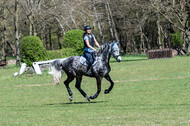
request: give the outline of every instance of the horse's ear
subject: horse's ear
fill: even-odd
[[[111,45],[111,47],[113,47],[115,43],[115,41],[113,41]]]
[[[112,44],[113,46],[115,43],[115,41],[113,41]]]
[[[118,45],[119,41],[119,40],[115,43]]]

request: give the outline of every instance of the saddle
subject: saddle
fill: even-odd
[[[80,58],[80,63],[84,64],[82,65],[88,66],[89,65],[89,61],[87,59],[84,55],[81,55]],[[95,65],[97,61],[96,60],[96,53],[93,53],[92,58],[93,56],[93,61],[92,66]]]

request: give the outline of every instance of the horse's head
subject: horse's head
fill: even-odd
[[[120,50],[118,46],[119,41],[115,43],[115,42],[112,43],[111,48],[111,53],[113,57],[118,61],[116,62],[120,62],[122,59],[120,55]]]

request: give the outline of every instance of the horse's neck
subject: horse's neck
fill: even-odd
[[[106,49],[101,53],[102,54],[97,57],[103,61],[101,62],[106,62],[104,63],[109,64],[109,62],[111,55],[110,51],[110,47]]]

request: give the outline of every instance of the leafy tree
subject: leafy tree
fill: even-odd
[[[183,45],[183,39],[180,32],[177,31],[177,32],[170,34],[172,35],[172,39],[171,42],[174,48],[181,48]]]
[[[47,51],[48,57],[48,59],[57,59],[67,57],[73,56],[78,54],[75,53],[75,49],[71,48],[63,48],[59,50],[55,50]]]
[[[73,30],[71,30],[67,32],[66,33],[63,40],[63,47],[66,48],[71,48],[75,49],[76,53],[79,55],[81,55],[83,51],[84,47],[84,44],[82,36],[84,32],[84,31],[77,29]]]
[[[43,44],[39,37],[31,36],[27,36],[23,38],[20,45],[20,49],[23,62],[27,64],[28,66],[32,66],[32,63],[38,61],[43,60],[47,60],[47,52],[44,46],[43,45]]]

